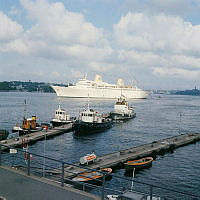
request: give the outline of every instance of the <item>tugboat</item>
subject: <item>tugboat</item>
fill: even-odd
[[[24,101],[24,115],[22,123],[22,125],[20,126],[17,124],[13,127],[12,132],[14,133],[18,132],[19,136],[27,134],[34,132],[41,131],[43,129],[36,121],[36,116],[32,116],[32,118],[28,118],[24,117],[26,116],[26,98]]]
[[[118,99],[115,105],[114,106],[114,111],[110,113],[110,117],[114,120],[127,120],[135,117],[136,116],[136,112],[135,114],[133,107],[128,106],[128,101],[127,103],[126,99],[124,95],[121,95]]]
[[[88,104],[86,109],[85,109],[81,112],[80,112],[78,120],[76,120],[73,126],[74,132],[77,133],[83,133],[85,134],[90,133],[94,133],[101,132],[107,129],[112,127],[112,119],[108,117],[105,116],[105,117],[101,114],[100,114],[89,107],[89,104]]]
[[[22,122],[22,126],[17,125],[13,127],[12,132],[15,133],[13,132],[18,132],[19,134],[19,136],[27,134],[34,132],[36,132],[42,130],[42,127],[37,124],[39,123],[36,123],[36,116],[32,116],[32,118],[24,118]]]
[[[7,130],[2,130],[1,128],[0,133],[0,140],[4,140],[8,137],[9,133]]]
[[[52,126],[55,127],[64,125],[70,123],[71,123],[75,120],[72,118],[71,118],[69,114],[67,114],[66,110],[60,108],[60,104],[59,107],[55,112],[55,119],[54,117],[51,121]]]

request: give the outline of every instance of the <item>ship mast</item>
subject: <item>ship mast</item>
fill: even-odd
[[[26,98],[24,101],[24,118],[23,116],[24,120],[26,116]]]
[[[88,97],[87,104],[87,108],[89,111],[89,94],[88,92]]]
[[[84,73],[84,80],[87,80],[87,73]]]

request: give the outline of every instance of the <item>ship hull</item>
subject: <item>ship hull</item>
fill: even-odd
[[[28,129],[30,130],[25,129],[15,130],[13,128],[12,133],[19,133],[19,136],[26,135],[32,133],[37,132],[42,130],[42,128],[37,128],[39,129]]]
[[[102,132],[112,127],[112,122],[111,120],[107,122],[99,123],[92,122],[94,123],[85,122],[78,120],[74,123],[73,127],[73,131],[74,129],[75,134],[88,134]]]
[[[108,88],[95,88],[91,87],[85,88],[78,88],[75,86],[70,86],[66,87],[62,86],[52,86],[52,87],[58,96],[62,97],[75,98],[86,98],[91,97],[89,98],[106,99],[115,99],[120,97],[122,92],[127,99],[146,99],[148,95],[147,94],[145,91],[138,89],[132,90],[134,89],[128,89],[112,88],[114,89]]]
[[[130,114],[132,115],[123,114],[112,112],[111,111],[110,116],[113,120],[126,120],[131,119],[136,117],[136,113]]]
[[[73,122],[71,121],[57,121],[53,120],[49,122],[51,123],[53,127],[57,127],[62,126]]]

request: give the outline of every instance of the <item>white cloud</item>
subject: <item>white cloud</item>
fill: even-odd
[[[71,70],[71,73],[73,77],[78,78],[83,77],[83,73],[79,72],[81,71]]]
[[[153,74],[155,74],[157,76],[159,76],[173,78],[180,78],[180,77],[184,79],[195,79],[199,78],[200,74],[200,70],[198,71],[194,71],[182,69],[176,68],[154,68]]]
[[[22,44],[16,50],[21,51],[25,51],[22,53],[38,57],[44,57],[48,59],[64,59],[69,61],[72,65],[71,67],[78,65],[83,67],[87,65],[89,66],[94,62],[102,62],[108,58],[113,52],[113,51],[109,43],[104,34],[104,30],[101,28],[97,28],[89,22],[87,22],[82,14],[68,11],[63,4],[58,2],[54,3],[50,3],[46,0],[38,0],[34,1],[28,0],[21,0],[21,4],[27,12],[29,19],[33,20],[34,24],[33,26],[24,32],[24,35],[21,39]],[[14,44],[8,44],[7,48],[15,46]]]
[[[135,65],[150,66],[150,62],[151,64],[152,65],[159,65],[165,61],[160,55],[157,55],[149,51],[149,52],[147,51],[143,52],[135,50],[119,49],[121,50],[116,51],[116,52],[118,56],[118,62],[125,63],[129,65]]]
[[[18,26],[22,29],[19,29],[20,37],[1,45],[0,50],[6,52],[13,51],[31,56],[39,57],[43,57],[49,59],[60,59],[73,60],[77,65],[77,60],[79,60],[79,66],[81,66],[81,63],[85,63],[96,62],[102,62],[106,59],[111,55],[113,51],[104,35],[104,30],[100,28],[97,28],[89,22],[87,22],[82,14],[68,11],[63,4],[58,2],[54,3],[50,3],[46,0],[38,0],[34,1],[28,0],[21,0],[22,5],[26,11],[29,18],[33,21],[33,25],[24,32],[21,25]],[[9,26],[9,19],[5,14],[4,16],[8,22],[4,23]],[[13,31],[9,29],[8,32],[10,33],[14,32],[18,36],[17,31]],[[14,25],[16,24],[10,20]],[[4,33],[5,36],[9,34]]]
[[[98,72],[105,72],[111,69],[113,69],[117,66],[116,65],[104,62],[90,62],[89,65],[90,68],[93,69]]]
[[[181,77],[185,79],[198,79],[196,72],[199,76],[200,60],[200,42],[199,38],[200,32],[200,26],[185,21],[180,17],[158,13],[150,14],[148,12],[142,13],[138,13],[130,12],[121,17],[118,23],[115,24],[112,31],[108,32],[102,28],[98,28],[94,25],[85,19],[84,14],[72,12],[66,9],[62,3],[57,2],[51,3],[46,0],[21,0],[21,4],[25,10],[28,17],[27,20],[32,20],[32,25],[24,30],[22,26],[1,12],[0,13],[0,26],[5,28],[0,30],[0,52],[14,52],[35,59],[43,59],[38,67],[39,74],[33,74],[39,77],[46,76],[44,80],[48,80],[47,75],[51,80],[60,79],[65,80],[65,77],[72,77],[76,78],[81,76],[85,71],[100,72],[104,73],[108,71],[112,74],[118,75],[120,73],[129,74],[133,73],[137,78],[137,75],[142,76],[146,81],[150,76],[171,77]],[[170,1],[165,6],[169,8],[176,2],[179,6],[180,0]],[[46,66],[54,65],[50,73],[45,74]],[[151,4],[156,3],[158,7],[163,5],[160,0],[153,0]],[[49,65],[48,62],[55,63]],[[68,73],[63,71],[68,69]]]
[[[5,52],[13,52],[22,53],[20,54],[28,53],[28,51],[29,51],[27,46],[22,39],[16,39],[11,41],[10,41],[6,43],[3,43],[0,47],[0,51]]]
[[[103,37],[103,30],[97,28],[90,23],[86,21],[83,15],[78,13],[71,12],[66,9],[63,4],[58,2],[54,3],[49,3],[45,0],[37,0],[34,2],[30,0],[21,0],[22,4],[27,11],[28,15],[31,19],[35,21],[35,25],[31,28],[29,32],[28,37],[33,37],[34,39],[41,40],[48,42],[52,42],[61,45],[72,46],[70,45],[77,44],[91,46],[95,46],[102,43]]]
[[[0,11],[0,42],[7,42],[15,39],[19,37],[20,37],[23,32],[23,27],[19,24],[16,22],[12,20],[6,15]]]
[[[187,54],[194,53],[200,55],[200,42],[199,38],[200,32],[200,26],[198,25],[194,26],[189,22],[182,21],[184,20],[179,17],[175,17],[163,15],[164,14],[150,16],[146,14],[142,13],[128,13],[127,15],[123,16],[118,24],[114,25],[114,34],[116,41],[120,47],[127,49],[136,49],[142,51],[157,51],[159,54],[163,52],[174,53],[180,53]]]
[[[176,63],[177,66],[185,68],[197,69],[200,68],[200,58],[198,57],[193,56],[177,55],[172,55],[170,58],[170,63]]]
[[[56,71],[53,71],[51,74],[51,75],[56,77],[60,77],[60,73]]]
[[[183,18],[186,16],[194,15],[195,14],[199,14],[199,10],[200,6],[199,0],[153,0],[148,0],[144,1],[138,0],[125,0],[125,1],[122,8],[123,10],[131,12],[143,12],[151,14],[155,14],[162,13],[167,15],[180,16]]]

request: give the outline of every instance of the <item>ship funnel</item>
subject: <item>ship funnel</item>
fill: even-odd
[[[124,81],[122,79],[118,79],[117,84],[119,86],[124,86]]]
[[[94,81],[99,83],[102,82],[102,77],[99,75],[97,75],[96,74],[95,79]]]

